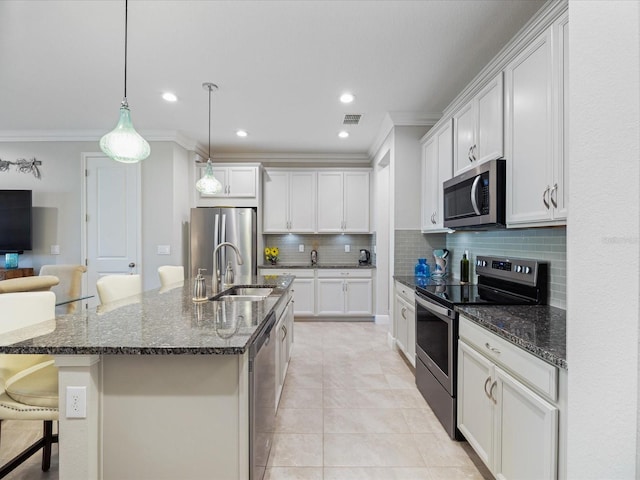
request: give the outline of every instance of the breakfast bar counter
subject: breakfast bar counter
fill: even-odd
[[[0,336],[0,353],[53,355],[59,370],[59,479],[73,479],[214,478],[248,479],[249,455],[249,351],[264,322],[287,302],[293,277],[257,277],[254,284],[274,289],[264,300],[254,301],[230,299],[219,301],[193,302],[191,279],[173,288],[153,290],[74,315],[62,315],[34,327]],[[86,395],[86,412],[76,418],[66,402],[67,387],[83,387]]]

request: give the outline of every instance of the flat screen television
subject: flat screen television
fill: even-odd
[[[0,254],[11,253],[15,252],[22,253],[26,250],[32,250],[32,190],[0,190]]]

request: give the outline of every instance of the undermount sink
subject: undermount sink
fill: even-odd
[[[271,294],[273,290],[272,288],[258,287],[234,287],[212,298],[215,300],[247,301],[262,301]]]

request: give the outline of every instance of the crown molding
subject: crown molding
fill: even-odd
[[[357,153],[352,154],[346,153],[278,153],[270,152],[268,153],[217,153],[212,155],[212,162],[254,162],[269,163],[273,164],[278,163],[288,164],[293,163],[299,164],[310,163],[314,164],[325,163],[370,164],[371,159],[367,154]]]
[[[0,133],[0,142],[97,142],[106,132],[102,130],[1,130]],[[195,150],[197,147],[197,142],[181,132],[172,130],[147,130],[149,131],[138,131],[147,141],[170,141],[174,142],[188,150]]]
[[[384,143],[395,126],[432,126],[438,122],[442,117],[442,113],[412,112],[387,112],[384,117],[377,135],[368,151],[370,158],[375,158],[378,151]]]

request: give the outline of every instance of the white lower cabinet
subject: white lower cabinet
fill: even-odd
[[[315,312],[315,273],[313,269],[260,269],[258,273],[262,276],[282,276],[284,275],[296,277],[291,287],[294,294],[294,304],[293,311],[296,316],[312,316]]]
[[[329,269],[318,271],[317,286],[317,315],[337,316],[348,315],[368,316],[372,314],[372,285],[371,270],[338,270]]]
[[[280,314],[274,329],[276,342],[276,407],[277,409],[282,392],[288,367],[293,340],[294,327],[293,300],[292,294],[284,309]]]
[[[557,368],[529,354],[476,325],[461,316],[458,358],[458,427],[478,455],[498,479],[558,479],[559,413],[557,393]]]
[[[415,317],[414,294],[414,290],[399,282],[395,282],[394,320],[395,328],[395,336],[396,344],[399,349],[411,363],[415,368],[415,354],[416,332]]]

